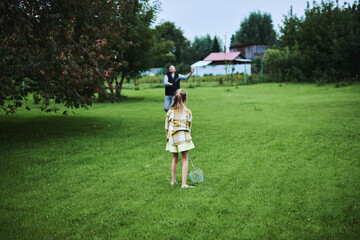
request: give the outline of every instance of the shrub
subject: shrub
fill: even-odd
[[[34,104],[39,104],[41,99],[40,100],[40,96],[38,94],[34,93],[33,96]]]

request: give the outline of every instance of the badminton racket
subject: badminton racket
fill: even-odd
[[[189,176],[191,182],[194,183],[203,183],[204,181],[204,175],[203,171],[199,168],[195,168],[195,167],[192,160],[190,156],[190,154],[189,153],[189,158],[193,167],[194,168],[190,171]]]

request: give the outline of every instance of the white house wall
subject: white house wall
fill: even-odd
[[[220,75],[224,75],[234,73],[232,74],[240,73],[244,73],[246,68],[246,73],[247,75],[251,75],[251,64],[237,64],[235,65],[227,65],[227,74],[226,71],[226,65],[210,65],[202,67],[195,67],[195,75],[200,76],[204,76],[205,74]],[[235,69],[232,71],[233,67]]]

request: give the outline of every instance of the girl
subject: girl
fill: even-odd
[[[165,132],[167,137],[167,141],[166,150],[171,152],[173,155],[171,168],[172,180],[171,185],[176,184],[176,169],[178,161],[178,153],[181,153],[182,157],[182,183],[181,188],[188,188],[194,186],[189,186],[186,182],[188,170],[188,158],[189,150],[195,148],[194,144],[192,142],[190,132],[191,128],[192,114],[190,110],[184,104],[187,100],[186,92],[182,89],[178,89],[175,93],[173,104],[166,114],[165,128]]]

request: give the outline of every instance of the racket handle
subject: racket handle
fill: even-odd
[[[193,167],[194,168],[195,168],[191,158],[190,156],[190,152],[188,155],[190,160]]]

